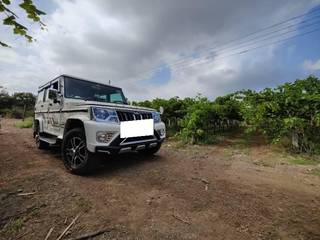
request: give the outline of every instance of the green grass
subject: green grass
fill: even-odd
[[[91,203],[87,200],[81,197],[81,198],[76,201],[76,203],[77,207],[83,211],[83,212],[87,212],[92,208]]]
[[[23,220],[21,218],[17,218],[19,219],[12,220],[6,228],[5,231],[6,232],[9,234],[15,234],[17,233],[23,228],[24,224]]]
[[[23,120],[20,120],[15,123],[15,127],[20,128],[31,128],[33,124],[33,118],[31,117],[26,118],[23,122]]]
[[[311,172],[311,174],[315,175],[320,177],[320,169],[314,168],[316,169],[312,169]]]
[[[37,207],[36,207],[32,209],[31,214],[32,217],[38,217],[40,214],[40,209]]]
[[[299,157],[294,157],[289,160],[289,162],[293,164],[304,165],[315,165],[320,164],[320,162],[317,160],[309,158]]]

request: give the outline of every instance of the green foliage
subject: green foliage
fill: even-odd
[[[215,139],[215,135],[222,132],[226,131],[238,125],[239,121],[243,119],[240,114],[240,102],[233,97],[235,96],[231,94],[223,97],[219,97],[214,101],[212,102],[205,98],[200,95],[197,96],[192,104],[188,108],[184,119],[182,122],[182,129],[180,135],[186,142],[197,143],[212,143]]]
[[[24,92],[20,92],[18,93],[14,93],[12,96],[13,102],[15,106],[24,106],[24,105],[32,107],[35,105],[35,101],[36,97],[32,93]]]
[[[181,122],[187,112],[187,108],[194,103],[195,100],[191,98],[180,99],[179,97],[174,97],[167,100],[165,99],[161,99],[157,98],[151,101],[145,100],[147,101],[139,102],[133,102],[133,105],[141,106],[145,107],[152,108],[159,110],[160,106],[162,106],[165,110],[161,117],[162,119],[166,124],[169,131],[167,132],[178,132],[181,128]]]
[[[29,117],[24,120],[20,120],[15,123],[15,127],[20,128],[31,128],[33,124],[33,117]]]
[[[17,119],[23,118],[25,112],[25,117],[32,116],[33,116],[33,110],[36,98],[32,93],[24,93],[26,92],[19,93],[15,93],[12,95],[8,95],[10,94],[0,87],[0,114],[5,116],[15,118],[19,118]]]
[[[176,132],[180,138],[186,142],[197,143],[209,143],[215,141],[216,134],[231,128],[238,124],[242,118],[240,114],[240,103],[232,94],[226,96],[217,98],[214,102],[211,101],[206,98],[199,95],[195,98],[188,98],[182,99],[175,97],[168,100],[162,99],[156,99],[152,101],[146,101],[132,104],[158,109],[162,105],[165,110],[162,119],[166,124],[170,132]]]
[[[313,76],[303,80],[297,80],[293,83],[286,83],[273,89],[268,88],[258,93],[250,91],[242,92],[243,98],[241,112],[249,131],[258,130],[264,134],[271,142],[278,142],[281,138],[286,137],[291,138],[291,144],[293,149],[299,152],[315,152],[319,151],[320,133],[320,80]]]
[[[308,158],[298,157],[300,158],[293,158],[289,161],[293,164],[304,165],[318,165],[320,162],[314,159]]]
[[[318,168],[314,168],[316,169],[312,169],[310,173],[312,174],[320,177],[320,169]]]
[[[245,127],[246,133],[260,132],[272,143],[279,142],[284,139],[291,139],[290,144],[293,150],[300,152],[316,153],[320,153],[320,80],[312,75],[307,78],[290,83],[283,84],[273,89],[267,88],[259,92],[248,90],[240,91],[217,98],[213,102],[199,95],[195,98],[189,98],[181,99],[177,97],[168,100],[160,99],[135,103],[137,105],[158,109],[162,105],[165,110],[162,119],[170,129],[170,133],[173,129],[185,142],[198,143],[208,143],[214,141],[216,135],[229,130],[236,126],[241,122]]]
[[[215,114],[213,107],[213,104],[205,98],[198,97],[195,102],[195,103],[189,106],[187,110],[186,116],[182,122],[182,128],[181,135],[184,140],[188,142],[191,141],[191,143],[195,143],[204,141],[208,138],[206,138],[205,129],[208,129],[207,128],[206,124],[209,123],[211,115]]]
[[[15,234],[20,231],[21,231],[22,227],[23,229],[24,223],[22,218],[18,218],[14,220],[11,220],[8,225],[6,225],[4,231],[8,233],[9,234]]]
[[[13,34],[20,35],[24,37],[30,42],[34,41],[34,38],[30,35],[28,33],[28,28],[17,21],[18,17],[10,8],[11,2],[10,0],[0,0],[0,13],[4,13],[6,17],[2,19],[3,25],[11,26],[13,31]],[[34,5],[32,0],[22,0],[22,3],[18,5],[27,14],[27,18],[34,22],[38,22],[40,25],[42,30],[44,26],[45,26],[43,22],[41,22],[40,17],[41,15],[45,15],[46,14],[42,11],[41,11]],[[5,47],[9,47],[9,45],[1,41],[0,42],[0,46]]]

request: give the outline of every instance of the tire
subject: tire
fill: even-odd
[[[160,143],[155,147],[149,148],[141,150],[138,152],[144,155],[150,156],[153,155],[159,151],[161,147],[161,143]]]
[[[44,149],[48,149],[49,145],[47,142],[41,140],[40,137],[39,129],[37,126],[36,131],[34,136],[35,140],[35,141],[37,148],[42,150]]]
[[[75,128],[67,132],[64,137],[62,144],[62,158],[65,166],[68,172],[78,175],[82,175],[87,174],[93,171],[97,167],[99,162],[97,158],[95,158],[93,153],[92,153],[87,150],[85,134],[83,129],[79,128]]]

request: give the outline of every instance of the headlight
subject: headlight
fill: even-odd
[[[92,107],[92,114],[93,120],[101,122],[109,122],[118,123],[119,121],[117,114],[115,110],[98,107]]]
[[[154,123],[158,123],[162,121],[161,120],[160,113],[158,112],[152,112],[152,116],[154,120]]]

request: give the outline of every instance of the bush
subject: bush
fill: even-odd
[[[297,152],[320,153],[320,80],[314,76],[310,76],[305,79],[297,80],[292,83],[287,83],[280,85],[274,89],[268,88],[258,92],[250,90],[245,90],[219,97],[212,101],[199,95],[195,98],[189,98],[181,99],[177,97],[168,100],[162,99],[157,99],[136,103],[138,105],[158,109],[161,105],[165,109],[162,118],[166,125],[172,136],[176,132],[185,142],[198,143],[209,143],[219,134],[224,133],[241,124],[246,128],[246,133],[255,132],[261,133],[272,143],[277,143],[289,138],[288,147]]]
[[[15,127],[20,128],[31,128],[33,125],[33,118],[31,117],[26,118],[23,122],[23,120],[20,120],[15,123]]]
[[[11,117],[12,110],[7,108],[2,108],[4,109],[0,109],[0,115],[4,116]]]
[[[291,138],[290,144],[293,150],[300,152],[314,153],[319,152],[320,134],[320,81],[315,77],[311,76],[303,80],[297,80],[293,83],[286,83],[273,89],[268,88],[258,93],[249,91],[244,94],[245,95],[242,106],[242,114],[248,126],[256,130],[260,130],[271,142],[278,142],[284,138]]]
[[[23,117],[23,109],[17,108],[16,108],[12,110],[10,114],[11,114],[10,116],[11,118],[22,119]]]

